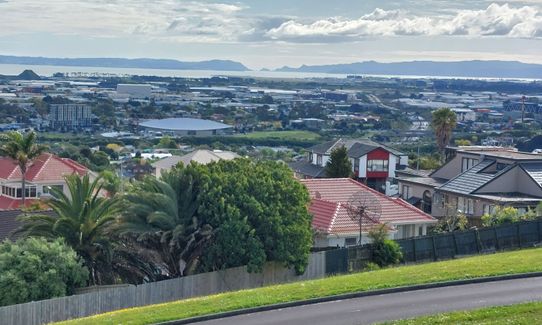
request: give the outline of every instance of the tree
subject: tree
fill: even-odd
[[[73,294],[75,289],[86,285],[89,273],[82,264],[75,252],[60,239],[50,242],[42,238],[28,238],[14,243],[7,241],[0,245],[0,306],[34,301]]]
[[[332,178],[344,178],[352,176],[352,168],[351,163],[348,156],[348,152],[345,146],[341,146],[332,150],[330,157],[330,159],[327,163],[325,168],[326,176]]]
[[[166,135],[161,137],[159,142],[157,146],[159,148],[177,149],[177,144],[174,139],[173,139],[169,136]]]
[[[22,206],[25,206],[26,192],[26,173],[28,168],[38,156],[39,156],[45,151],[45,147],[37,144],[37,134],[33,131],[30,132],[24,135],[17,131],[12,131],[0,135],[0,141],[2,144],[0,147],[0,155],[6,156],[16,161],[16,162],[20,169],[22,177],[21,183],[22,191]]]
[[[449,145],[451,138],[452,132],[455,128],[457,124],[457,118],[455,113],[451,109],[447,108],[443,108],[437,110],[432,113],[432,120],[431,125],[435,133],[436,138],[438,147],[442,154],[444,153],[444,149]]]
[[[395,241],[388,239],[388,227],[385,223],[375,227],[370,231],[368,236],[371,240],[372,248],[372,262],[376,263],[380,267],[382,267],[399,263],[403,258],[401,247]]]
[[[533,220],[537,217],[539,206],[537,206],[537,209],[530,209],[525,213],[521,213],[518,209],[509,206],[505,207],[497,206],[494,211],[490,214],[486,214],[482,216],[482,223],[484,227],[489,227],[529,220]]]
[[[64,194],[62,190],[55,188],[49,189],[53,197],[47,201],[48,206],[55,212],[57,216],[37,215],[22,215],[19,219],[23,224],[16,232],[27,236],[44,237],[50,239],[63,238],[67,244],[75,250],[84,260],[84,265],[91,271],[91,284],[101,284],[114,281],[111,277],[111,264],[113,252],[113,245],[109,230],[120,210],[120,201],[116,198],[106,198],[101,196],[102,185],[100,177],[91,182],[88,174],[81,178],[77,175],[69,175],[66,179],[69,195]]]

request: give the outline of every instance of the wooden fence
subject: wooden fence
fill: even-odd
[[[7,325],[35,325],[83,317],[126,308],[148,305],[235,290],[254,288],[274,284],[320,278],[326,275],[325,252],[311,254],[307,268],[303,275],[297,276],[293,270],[287,269],[276,263],[267,263],[262,273],[248,273],[245,266],[221,271],[200,274],[174,279],[134,286],[107,288],[94,292],[9,306],[0,307],[0,324]]]

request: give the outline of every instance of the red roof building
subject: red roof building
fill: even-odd
[[[387,224],[390,230],[390,238],[399,239],[423,235],[427,234],[427,227],[436,223],[436,219],[409,204],[402,199],[389,197],[359,182],[349,178],[321,179],[308,179],[300,180],[307,188],[312,199],[309,210],[313,217],[312,227],[319,233],[315,245],[319,247],[326,246],[345,246],[357,244],[359,237],[359,223],[351,218],[351,212],[349,215],[349,208],[352,204],[352,198],[356,195],[366,195],[371,197],[379,208],[378,219],[366,220],[362,226],[362,239],[364,243],[368,239],[365,235],[374,227],[380,224]]]
[[[49,153],[43,153],[29,166],[26,175],[26,204],[27,206],[37,202],[43,195],[47,195],[51,187],[66,189],[64,176],[75,174],[82,176],[90,172],[86,167],[70,159],[65,158],[61,158]],[[20,208],[22,193],[21,186],[22,174],[20,169],[13,159],[5,157],[0,157],[0,184],[1,188],[0,195],[0,210],[10,210]]]

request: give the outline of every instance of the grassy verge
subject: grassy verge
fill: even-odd
[[[306,131],[298,130],[300,131],[262,131],[249,133],[241,135],[238,135],[238,137],[244,137],[250,139],[274,139],[288,141],[288,140],[295,141],[310,141],[319,139],[321,137],[317,133]]]
[[[542,317],[542,302],[535,302],[533,303],[519,304],[515,305],[495,307],[484,308],[471,311],[465,311],[446,313],[410,319],[384,323],[388,325],[450,325],[454,324],[469,325],[494,325],[523,324],[527,325],[534,324],[540,324]]]
[[[148,324],[246,308],[334,295],[340,294],[411,285],[501,275],[542,271],[542,249],[530,249],[489,255],[485,255],[447,261],[399,267],[316,280],[306,281],[220,294],[183,300],[162,304],[121,310],[77,320],[64,322],[61,324]]]

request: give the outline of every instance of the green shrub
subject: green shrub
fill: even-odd
[[[498,226],[500,225],[513,223],[523,221],[532,220],[537,218],[538,211],[530,210],[525,213],[520,213],[518,209],[511,207],[496,207],[495,211],[491,214],[486,214],[482,216],[482,223],[484,227]]]
[[[375,271],[381,269],[379,265],[373,262],[370,262],[366,264],[363,270],[368,272],[371,271]]]
[[[402,252],[401,248],[395,241],[388,239],[388,226],[384,224],[372,229],[369,233],[369,237],[372,241],[372,246],[373,250],[372,255],[372,262],[382,267],[399,263],[402,259]]]
[[[75,289],[86,285],[89,273],[73,250],[60,240],[49,242],[41,238],[28,238],[14,243],[9,241],[0,244],[0,306],[40,300],[73,294]]]

